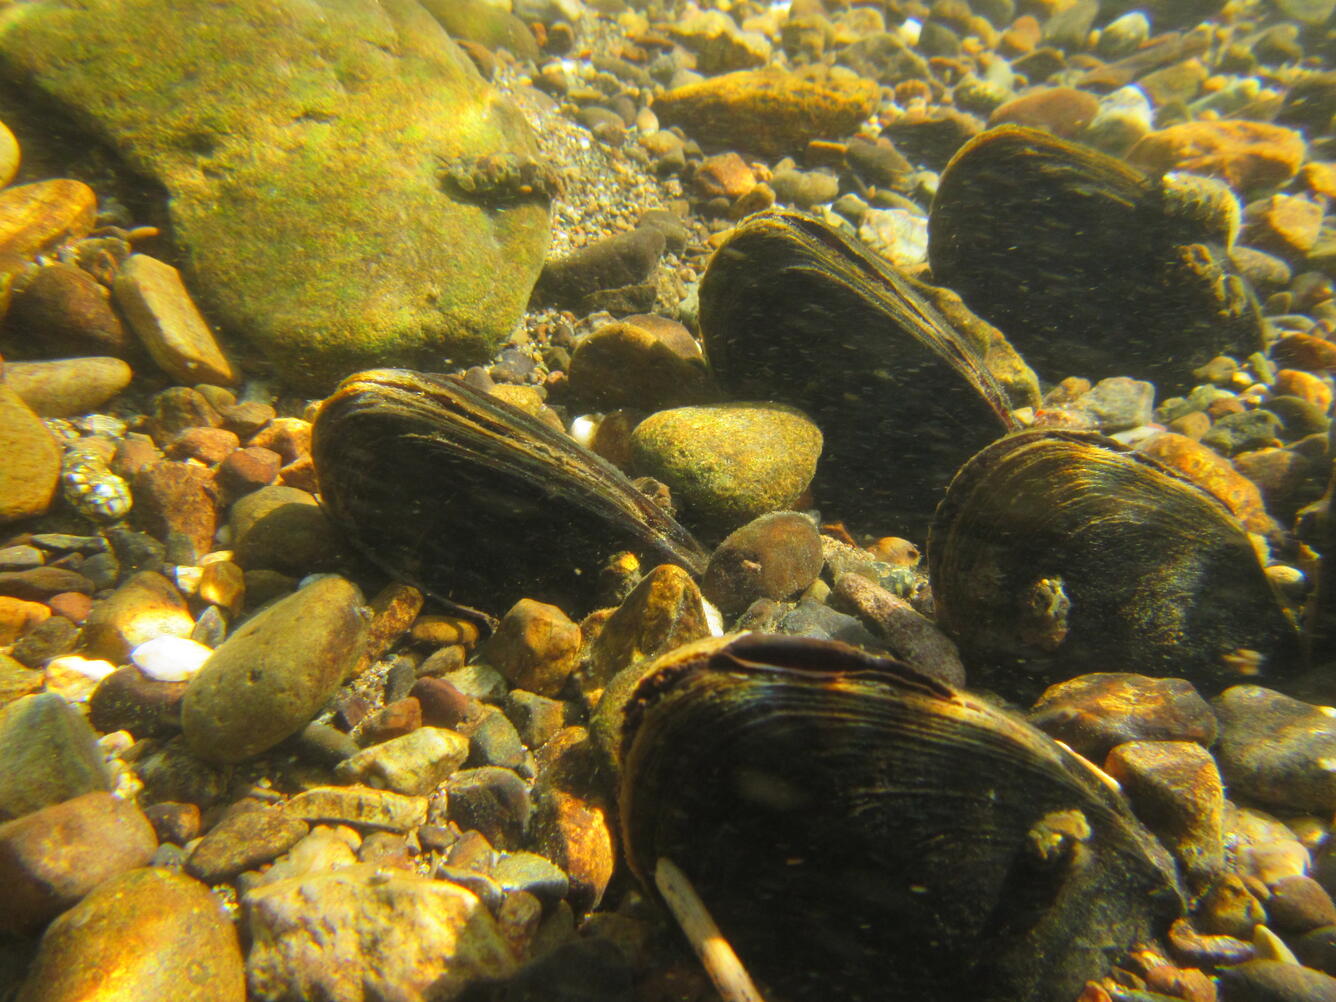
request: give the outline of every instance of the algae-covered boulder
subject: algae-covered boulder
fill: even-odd
[[[537,161],[531,133],[517,112],[501,99],[418,0],[33,0],[0,8],[0,73],[24,92],[65,108],[73,120],[117,149],[129,167],[163,185],[190,290],[222,326],[249,339],[280,366],[289,382],[319,390],[348,371],[374,364],[431,367],[484,359],[499,344],[521,312],[541,266],[549,235],[549,172]]]

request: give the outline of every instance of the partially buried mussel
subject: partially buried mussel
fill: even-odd
[[[745,634],[696,642],[623,674],[608,690],[594,722],[620,772],[619,804],[625,852],[631,868],[651,888],[665,858],[685,875],[769,1001],[913,999],[917,1002],[1072,1002],[1087,979],[1103,976],[1121,951],[1163,930],[1183,909],[1172,858],[1130,813],[1121,795],[1085,763],[1019,718],[894,662],[830,641]]]
[[[976,450],[1014,426],[1010,409],[1039,403],[1034,376],[998,332],[969,314],[953,294],[915,281],[847,237],[803,213],[776,210],[754,215],[738,225],[710,261],[700,289],[700,326],[708,360],[722,386],[736,397],[773,400],[800,408],[818,423],[825,440],[814,486],[818,502],[855,521],[894,519],[901,532],[922,530],[953,471]]]
[[[984,132],[962,146],[943,173],[929,216],[929,258],[934,280],[956,291],[978,315],[997,326],[1043,378],[1055,381],[1071,374],[1094,379],[1123,374],[1156,382],[1162,391],[1182,389],[1194,369],[1220,353],[1244,357],[1262,347],[1260,311],[1245,283],[1231,271],[1226,254],[1239,224],[1239,205],[1223,183],[1181,173],[1152,178],[1105,154],[1033,129],[1009,125]]]
[[[632,550],[657,562],[677,563],[698,575],[705,565],[707,552],[660,507],[636,489],[619,471],[544,422],[471,387],[458,378],[385,368],[351,375],[322,406],[314,423],[312,453],[324,508],[360,550],[384,569],[456,604],[506,607],[523,596],[557,602],[570,609],[586,604],[602,561],[616,549]]]
[[[939,625],[955,639],[972,673],[1014,694],[1025,676],[1040,684],[1092,671],[1127,671],[1156,676],[1180,676],[1213,691],[1251,675],[1273,680],[1299,668],[1298,633],[1282,609],[1251,539],[1221,502],[1195,484],[1153,460],[1094,432],[1029,430],[1001,440],[979,453],[958,472],[937,512],[928,543],[930,575]]]

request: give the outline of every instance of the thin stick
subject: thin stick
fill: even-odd
[[[666,903],[714,984],[724,1002],[765,1002],[736,954],[721,933],[688,877],[667,857],[659,857],[655,871],[655,883]]]

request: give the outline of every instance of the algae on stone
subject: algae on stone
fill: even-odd
[[[296,384],[319,389],[351,370],[375,363],[434,367],[484,359],[495,349],[523,310],[549,241],[549,210],[544,190],[516,198],[465,197],[441,186],[442,173],[485,157],[530,164],[536,158],[532,136],[517,112],[500,98],[417,0],[236,0],[223,4],[194,0],[35,0],[0,10],[0,73],[21,89],[65,109],[77,123],[115,148],[131,169],[161,184],[191,290],[224,328],[250,339]]]

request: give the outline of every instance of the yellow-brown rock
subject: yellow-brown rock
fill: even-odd
[[[8,127],[0,122],[0,187],[8,185],[17,173],[21,158],[20,148],[16,139]]]
[[[1176,125],[1150,133],[1137,142],[1127,157],[1130,162],[1154,173],[1181,170],[1223,178],[1237,191],[1282,184],[1297,173],[1304,160],[1305,147],[1302,135],[1297,131],[1267,123],[1247,121],[1195,121]]]
[[[51,610],[45,604],[9,596],[0,596],[0,644],[9,644],[14,642],[31,629],[50,618]]]
[[[246,996],[244,963],[235,929],[208,888],[194,879],[162,868],[137,869],[108,881],[48,928],[28,977],[18,995],[18,1002],[137,1002],[156,998],[176,1002],[244,1002]]]
[[[93,227],[96,215],[96,197],[92,189],[82,182],[69,179],[52,179],[10,188],[0,192],[0,254],[12,254],[29,257],[48,250],[63,240],[87,235]]]
[[[1070,139],[1076,138],[1094,118],[1099,110],[1099,101],[1092,93],[1069,87],[1043,87],[1012,99],[995,108],[988,121],[990,127],[1008,123],[1042,129],[1060,137]]]
[[[879,89],[874,81],[856,78],[820,78],[772,69],[735,71],[676,88],[656,97],[653,108],[663,126],[678,125],[704,146],[734,148],[741,145],[753,152],[772,156],[801,151],[810,140],[846,137],[875,110]]]
[[[675,565],[664,564],[650,571],[608,620],[592,644],[586,688],[602,688],[615,674],[634,662],[657,656],[682,644],[708,636],[710,631],[705,617],[702,597],[698,586],[686,571]]]
[[[1257,485],[1234,469],[1229,460],[1213,450],[1183,435],[1166,432],[1144,441],[1139,450],[1194,481],[1221,501],[1248,531],[1262,533],[1272,531],[1276,526],[1271,516],[1267,514]]]
[[[581,629],[558,607],[526,598],[518,601],[503,617],[496,630],[480,650],[481,657],[504,676],[515,687],[550,697],[556,697],[575,668],[581,644]]]
[[[1244,228],[1243,239],[1251,246],[1277,253],[1284,257],[1292,258],[1305,256],[1316,244],[1320,235],[1324,206],[1317,201],[1301,195],[1276,194],[1254,207],[1250,207],[1248,225]]]
[[[68,417],[87,413],[100,407],[128,385],[133,375],[130,366],[119,358],[107,357],[85,357],[9,363],[5,370],[5,383],[12,389],[38,414],[45,417]]]
[[[0,712],[9,704],[25,696],[38,691],[42,687],[43,673],[39,670],[32,669],[6,654],[0,654]]]
[[[195,625],[184,599],[171,581],[155,571],[144,571],[136,574],[120,585],[112,595],[97,603],[85,622],[83,632],[85,653],[91,657],[104,658],[118,664],[126,661],[131,650],[140,644],[160,636],[189,636]]]
[[[0,473],[0,524],[45,513],[53,500],[60,475],[61,448],[41,420],[12,388],[0,383]]]
[[[1274,391],[1275,395],[1288,395],[1298,397],[1320,408],[1325,412],[1330,410],[1333,400],[1333,392],[1330,384],[1311,373],[1292,369],[1282,369],[1276,373]]]

